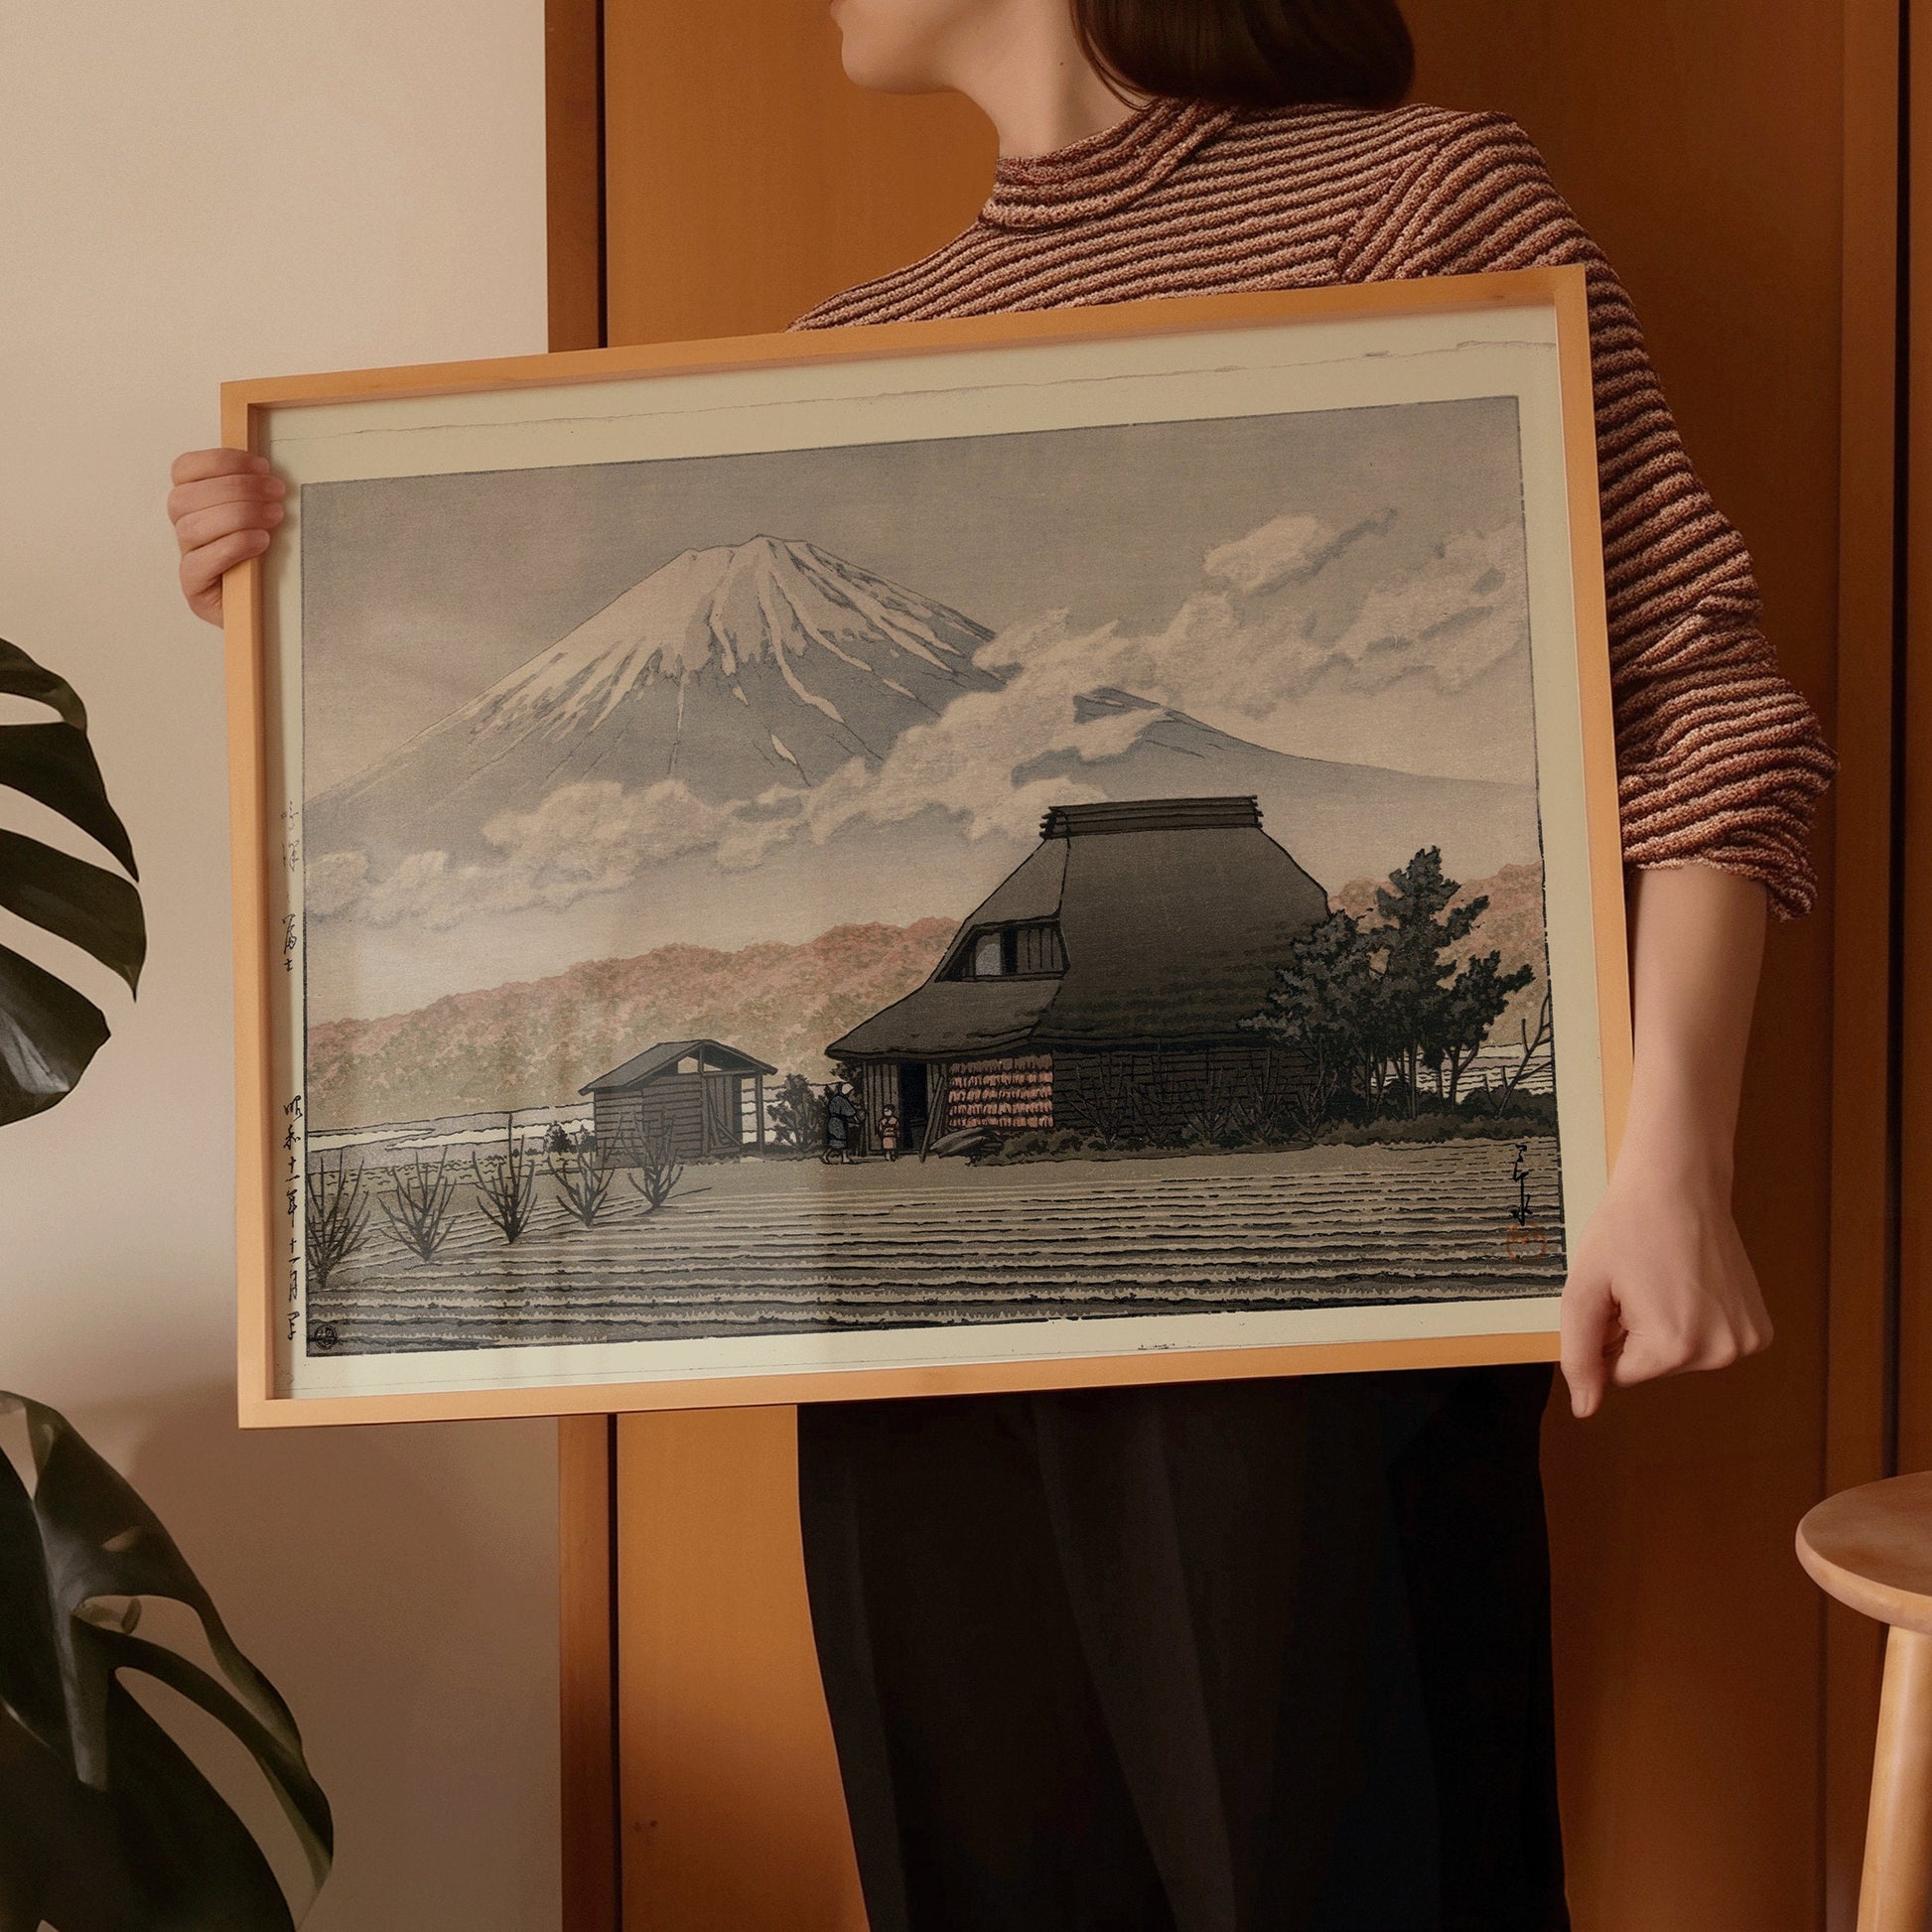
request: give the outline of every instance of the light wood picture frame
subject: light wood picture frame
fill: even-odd
[[[1263,293],[226,384],[223,440],[268,456],[291,489],[272,553],[226,579],[236,949],[240,1417],[251,1426],[659,1409],[1552,1358],[1564,1258],[1607,1178],[1628,1092],[1628,996],[1585,283],[1572,268],[1349,289]]]

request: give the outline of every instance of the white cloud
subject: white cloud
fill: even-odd
[[[379,926],[412,919],[441,930],[476,912],[565,907],[588,896],[622,889],[650,865],[721,844],[733,835],[737,808],[708,806],[678,780],[665,780],[636,792],[609,780],[574,783],[549,794],[533,812],[501,814],[483,826],[484,837],[500,856],[488,863],[458,866],[443,851],[421,851],[404,858],[380,882],[369,879],[367,858],[350,852],[328,855],[308,867],[305,897],[312,917],[351,914]]]
[[[353,852],[335,852],[310,862],[305,870],[304,883],[305,907],[310,916],[327,918],[347,911],[356,903],[366,890],[369,862],[364,854]]]
[[[1247,535],[1209,551],[1204,560],[1203,574],[1243,595],[1254,596],[1303,575],[1327,555],[1332,555],[1337,532],[1319,519],[1299,513],[1285,513]]]
[[[876,771],[857,759],[803,796],[801,817],[813,837],[821,842],[855,819],[894,824],[935,807],[966,820],[972,838],[999,831],[1027,838],[1048,804],[1101,798],[1102,790],[1057,779],[1015,782],[1014,772],[1055,752],[1093,762],[1130,750],[1151,721],[1148,713],[1080,719],[1076,702],[1085,694],[1114,680],[1096,667],[1114,663],[1124,644],[1111,628],[1078,634],[1057,615],[1006,632],[982,648],[979,661],[1000,667],[1009,680],[1001,690],[970,693],[954,700],[932,723],[905,730]]]
[[[433,928],[444,929],[458,922],[479,902],[478,895],[466,889],[474,880],[476,868],[453,868],[448,853],[438,850],[414,853],[398,864],[381,882],[369,882],[353,909],[368,922],[384,927],[412,917]]]
[[[533,813],[503,813],[484,824],[483,837],[503,854],[503,866],[529,879],[533,892],[568,891],[579,883],[593,891],[627,882],[643,863],[670,859],[718,841],[730,822],[732,810],[708,805],[679,780],[666,779],[635,793],[611,780],[572,783],[548,795]]]
[[[1520,534],[1514,526],[1452,537],[1417,561],[1390,561],[1347,603],[1316,595],[1325,567],[1349,556],[1356,569],[1375,564],[1374,549],[1396,535],[1392,516],[1344,532],[1287,526],[1299,520],[1284,519],[1209,557],[1209,566],[1229,587],[1204,589],[1188,600],[1166,632],[1151,643],[1152,670],[1169,702],[1198,712],[1224,708],[1260,722],[1288,709],[1316,683],[1328,680],[1365,696],[1382,693],[1408,677],[1422,682],[1417,695],[1460,690],[1496,662],[1528,646],[1527,589]],[[1231,550],[1241,554],[1223,569],[1213,568]]]

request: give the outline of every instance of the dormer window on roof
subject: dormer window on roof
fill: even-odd
[[[963,980],[1054,976],[1065,973],[1066,961],[1058,924],[1051,919],[978,928],[970,932],[958,951],[949,977]]]

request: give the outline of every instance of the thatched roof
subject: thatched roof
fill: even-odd
[[[1257,1011],[1296,941],[1328,913],[1325,892],[1262,828],[1257,800],[1246,797],[1138,801],[1053,808],[1042,824],[1041,843],[963,923],[927,983],[829,1045],[831,1058],[939,1060],[1034,1050],[1250,1039],[1239,1024]],[[970,948],[983,930],[1041,920],[1056,922],[1066,962],[1064,973],[958,978]]]
[[[579,1089],[582,1094],[636,1087],[672,1069],[684,1058],[702,1052],[704,1071],[743,1075],[775,1073],[776,1068],[711,1038],[662,1041]]]

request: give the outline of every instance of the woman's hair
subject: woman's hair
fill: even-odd
[[[1136,93],[1262,107],[1330,102],[1380,107],[1402,100],[1414,79],[1415,52],[1398,0],[1071,0],[1076,27],[1088,58],[1113,84]]]

